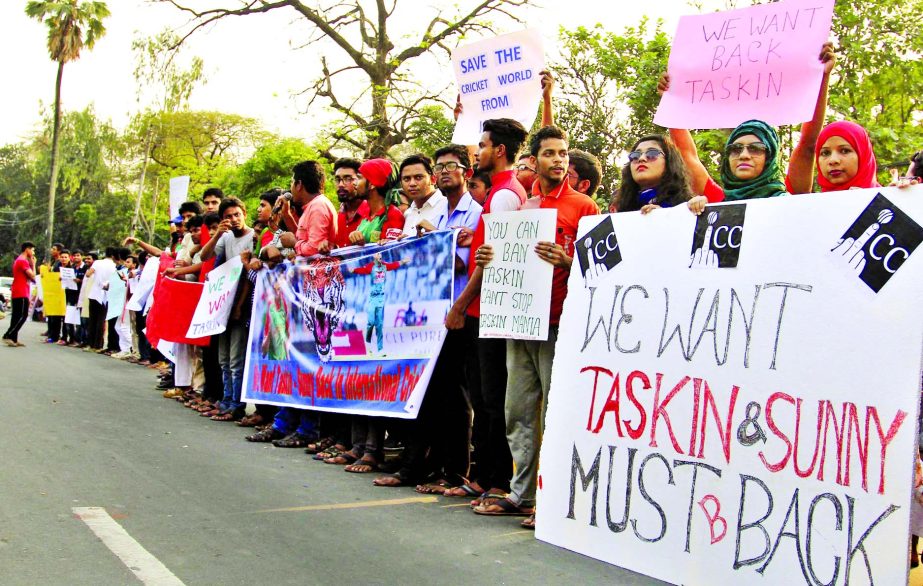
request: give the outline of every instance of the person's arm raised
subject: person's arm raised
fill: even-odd
[[[709,179],[708,172],[698,155],[697,148],[690,132],[685,129],[676,129],[670,128],[669,132],[672,141],[680,153],[689,173],[691,186],[694,194],[702,194]],[[669,75],[664,72],[658,83],[657,90],[660,95],[669,90],[670,80]]]
[[[205,262],[215,256],[215,247],[223,235],[230,227],[228,220],[222,220],[219,224],[216,233],[212,235],[208,242],[203,247],[200,253],[200,259]]]
[[[137,244],[141,248],[147,252],[150,256],[154,257],[158,257],[162,254],[161,250],[135,237],[126,237],[122,245],[127,246],[131,244]]]
[[[555,83],[555,79],[549,70],[540,71],[543,103],[542,112],[542,126],[554,125],[554,120],[552,102],[552,96]]]
[[[813,190],[816,143],[825,120],[828,95],[829,78],[836,62],[836,56],[832,43],[828,42],[823,45],[819,58],[824,65],[824,72],[813,116],[811,120],[802,124],[799,140],[791,155],[788,172],[788,179],[789,187],[794,194],[809,193]]]

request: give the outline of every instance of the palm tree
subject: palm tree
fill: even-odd
[[[50,251],[53,241],[55,197],[57,184],[61,103],[61,88],[64,65],[79,58],[82,49],[92,49],[95,43],[106,31],[102,21],[111,14],[105,3],[98,1],[86,1],[78,4],[78,0],[53,1],[49,0],[34,0],[27,3],[25,10],[27,15],[44,23],[48,29],[48,50],[51,59],[58,63],[55,92],[49,196],[46,251]]]

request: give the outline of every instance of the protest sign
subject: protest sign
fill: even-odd
[[[482,125],[485,120],[497,118],[511,118],[519,121],[527,128],[531,127],[535,119],[542,93],[540,73],[544,68],[544,54],[541,34],[535,30],[525,30],[498,36],[469,44],[455,49],[452,53],[452,60],[463,109],[456,122],[452,142],[467,145],[477,145],[482,133]]]
[[[78,288],[76,281],[75,269],[71,268],[67,268],[64,267],[60,268],[61,279],[62,285],[65,290],[77,290]]]
[[[526,340],[547,340],[548,334],[553,267],[535,254],[535,246],[539,241],[555,242],[557,211],[552,209],[538,209],[484,214],[485,242],[493,247],[494,258],[484,270],[480,296],[479,334],[481,338],[502,338]]]
[[[47,266],[40,269],[40,281],[43,304],[43,312],[46,317],[52,317],[65,316],[66,310],[66,304],[64,290],[62,286],[60,273],[47,270]]]
[[[159,260],[155,258],[151,258],[145,264],[127,307],[128,311],[142,311],[148,298],[150,295],[156,282],[159,266]]]
[[[210,338],[188,338],[186,334],[204,287],[202,283],[182,281],[165,277],[162,272],[174,265],[174,259],[164,253],[159,260],[159,269],[153,291],[149,299],[147,319],[147,336],[152,346],[157,347],[159,340],[203,346],[210,344]]]
[[[818,58],[830,32],[834,0],[786,0],[734,10],[681,17],[673,43],[669,61],[670,89],[664,93],[654,119],[655,124],[670,128],[732,128],[749,119],[758,118],[772,125],[799,123],[812,119],[823,73],[823,65]]]
[[[89,318],[89,293],[92,289],[95,281],[95,275],[84,278],[78,299],[78,306],[81,310],[81,317],[85,318]]]
[[[125,306],[127,291],[127,287],[125,281],[121,278],[120,274],[117,270],[110,278],[106,295],[107,304],[106,321],[120,316]]]
[[[169,191],[170,219],[179,215],[179,207],[187,200],[190,181],[190,176],[173,177],[169,181]]]
[[[70,325],[74,325],[78,326],[81,325],[81,318],[80,311],[79,307],[67,305],[65,313],[65,323]]]
[[[446,230],[379,246],[356,247],[343,255],[313,259],[262,270],[257,277],[242,395],[245,401],[309,409],[415,419],[446,334],[444,319],[452,303],[455,248],[454,233]]]
[[[579,234],[590,234],[599,222],[611,222],[623,259],[588,286],[575,263],[560,325],[541,454],[536,533],[539,539],[676,584],[906,583],[907,547],[920,386],[922,325],[916,316],[923,296],[923,227],[923,186],[901,191],[885,188],[749,201],[740,241],[712,233],[710,245],[721,253],[725,247],[738,247],[737,266],[698,270],[689,267],[697,220],[683,207],[581,220]],[[718,212],[730,206],[708,206]]]
[[[233,308],[242,268],[242,262],[240,256],[236,256],[209,273],[204,283],[204,289],[193,316],[186,335],[190,338],[197,338],[219,334],[225,331],[228,319]]]

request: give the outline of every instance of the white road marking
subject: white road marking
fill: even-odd
[[[72,512],[85,523],[93,532],[136,576],[143,583],[150,586],[184,586],[183,582],[133,538],[101,507],[73,507]]]

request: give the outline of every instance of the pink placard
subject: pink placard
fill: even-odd
[[[824,68],[818,58],[823,44],[829,38],[834,0],[789,0],[742,9],[681,17],[673,43],[668,69],[671,79],[670,90],[663,95],[654,119],[655,124],[669,128],[732,128],[749,119],[759,119],[773,125],[798,123],[812,119]]]

